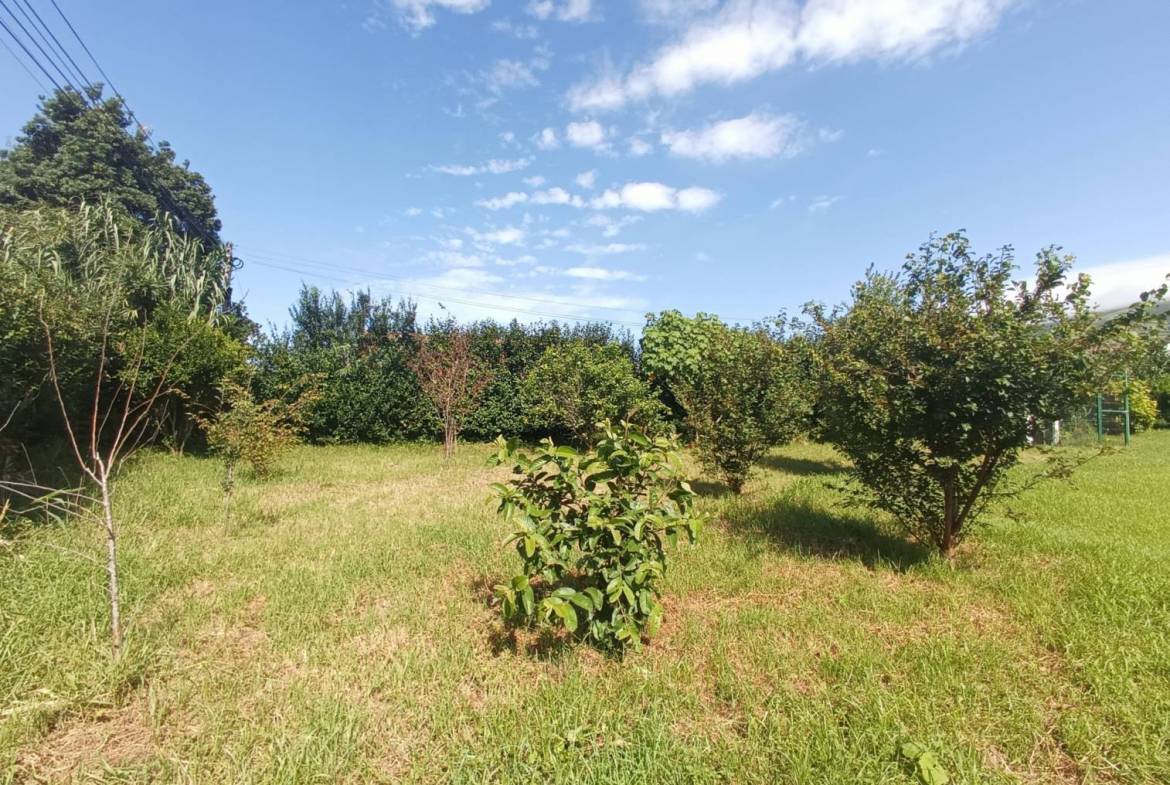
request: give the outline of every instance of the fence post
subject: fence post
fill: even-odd
[[[1124,436],[1124,443],[1127,448],[1130,444],[1131,433],[1130,435],[1131,424],[1130,403],[1130,387],[1128,371],[1125,372],[1125,381],[1123,393],[1124,427],[1125,431]]]
[[[1099,443],[1104,441],[1103,412],[1103,403],[1102,394],[1098,391],[1096,398],[1097,431]]]

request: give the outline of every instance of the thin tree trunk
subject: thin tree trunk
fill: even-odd
[[[453,457],[455,450],[455,431],[453,423],[448,419],[445,424],[444,435],[444,455],[445,461],[449,461]]]
[[[950,559],[953,555],[957,542],[958,528],[958,503],[954,476],[948,476],[943,480],[944,506],[943,536],[940,545],[940,550],[943,556]]]
[[[106,546],[107,558],[106,563],[111,620],[112,648],[115,657],[119,657],[122,651],[123,639],[120,615],[120,602],[117,560],[117,535],[109,490],[109,477],[103,475],[99,483],[100,488],[103,519],[106,535]]]

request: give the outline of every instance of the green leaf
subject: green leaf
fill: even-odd
[[[553,607],[554,612],[562,619],[567,629],[571,632],[576,632],[578,625],[578,618],[575,610],[570,604],[562,603]]]

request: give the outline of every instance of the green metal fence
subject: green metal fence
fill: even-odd
[[[1059,442],[1071,445],[1116,442],[1129,446],[1133,431],[1130,403],[1128,374],[1116,380],[1121,383],[1113,387],[1117,392],[1107,390],[1099,392],[1093,399],[1075,408],[1061,421]]]

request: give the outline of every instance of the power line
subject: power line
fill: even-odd
[[[372,278],[419,285],[417,281],[366,269],[351,267],[260,249],[253,249],[251,255],[289,263],[297,263],[332,270],[338,270]],[[445,286],[438,284],[422,284],[428,288],[460,293],[476,293],[515,300],[561,306],[572,306],[574,302],[564,299],[556,299],[531,296]],[[597,305],[591,307],[597,309],[641,315],[646,313],[646,309],[626,308],[615,306]]]
[[[13,41],[17,43],[27,56],[53,85],[57,90],[61,90],[61,86],[52,76],[44,66],[28,49],[23,42],[1,18],[0,25],[6,31]]]
[[[199,222],[194,219],[189,212],[178,200],[162,180],[156,178],[155,182],[159,191],[158,195],[167,211],[184,223],[188,230],[210,245],[218,245],[218,239]],[[109,77],[56,0],[50,0],[63,21],[99,72],[138,129],[142,133],[146,143],[150,145],[149,132]]]
[[[29,0],[23,0],[24,6],[31,12],[36,21],[51,40],[57,51],[71,67],[71,71],[88,90],[92,88],[92,82],[76,62],[68,51],[61,43],[55,34]],[[13,0],[19,5],[22,0]]]
[[[145,128],[132,111],[128,104],[81,37],[61,8],[55,0],[50,1],[60,16],[95,66],[102,77],[122,103],[131,118],[135,122],[139,129],[145,130]]]
[[[43,83],[33,72],[24,61],[20,59],[16,53],[3,38],[0,38],[0,43],[4,48],[21,67],[26,73],[38,86],[43,92],[48,93],[48,90]]]
[[[81,91],[76,88],[52,55],[48,54],[45,50],[32,34],[25,28],[24,24],[8,6],[3,0],[0,0],[0,7],[5,10],[29,40],[49,63],[66,84],[71,88],[80,93]],[[21,8],[18,4],[17,8]]]
[[[369,278],[373,278],[451,292],[477,294],[498,298],[561,306],[573,306],[573,301],[566,299],[552,299],[529,295],[520,295],[487,290],[450,287],[439,284],[422,284],[414,279],[404,278],[370,270],[316,260],[248,246],[236,246],[250,251],[249,255],[287,264],[294,263],[331,271],[335,270],[351,273]],[[648,309],[644,308],[628,308],[598,304],[590,306],[591,310],[604,310],[644,316]],[[725,318],[732,322],[749,323],[761,321],[759,317],[730,316]],[[640,327],[644,324],[640,322],[635,325]]]

